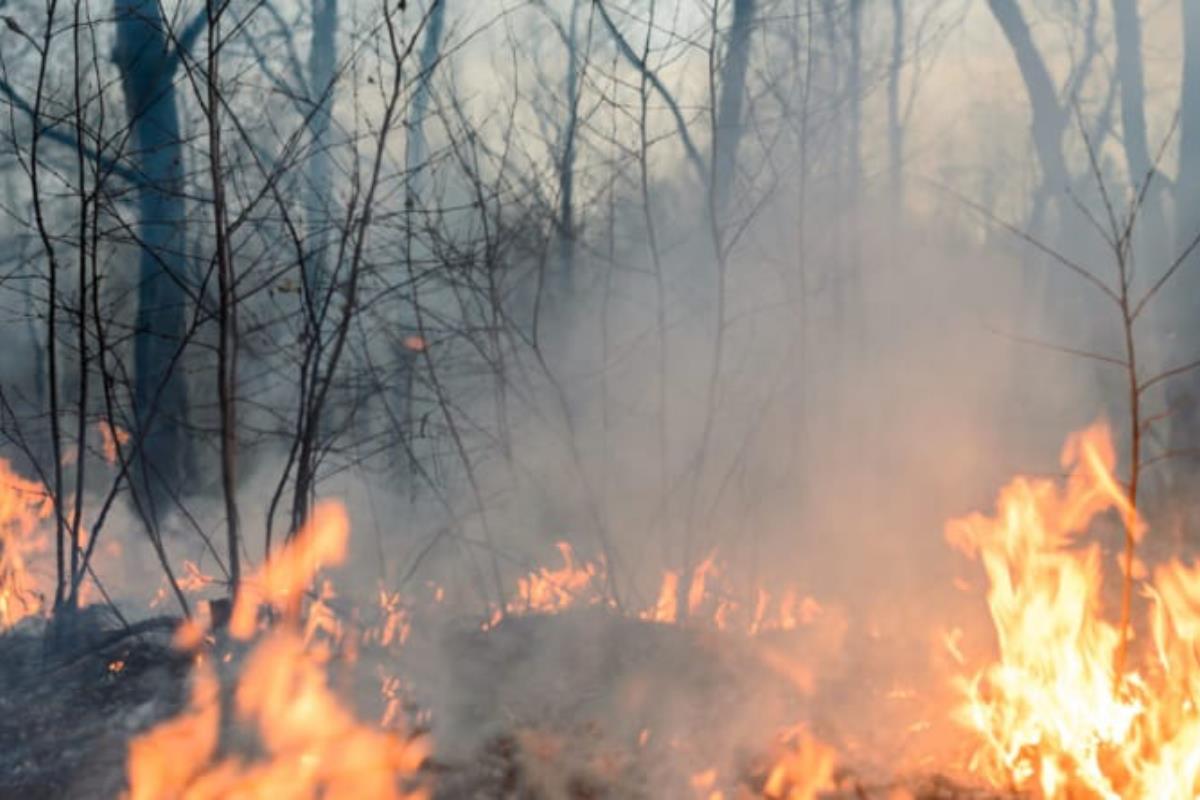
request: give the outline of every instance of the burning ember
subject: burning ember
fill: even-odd
[[[946,536],[953,546],[983,563],[990,585],[987,598],[1000,650],[996,661],[961,680],[962,703],[956,717],[979,737],[969,768],[996,787],[1011,787],[1046,798],[1194,798],[1200,788],[1200,566],[1173,562],[1159,568],[1141,590],[1149,602],[1148,641],[1131,653],[1121,672],[1122,627],[1106,617],[1101,546],[1083,538],[1100,514],[1115,509],[1136,538],[1146,530],[1114,473],[1115,455],[1108,427],[1099,423],[1069,438],[1062,452],[1062,465],[1070,473],[1065,482],[1019,476],[1000,493],[994,517],[976,514],[949,523]],[[1135,562],[1134,578],[1140,578],[1145,569]]]

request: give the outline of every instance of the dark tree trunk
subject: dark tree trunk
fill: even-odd
[[[307,222],[313,244],[306,266],[309,291],[312,297],[321,298],[325,289],[330,221],[329,207],[332,198],[331,163],[328,136],[331,125],[334,83],[336,78],[338,9],[338,0],[312,0],[313,38],[308,59],[309,89],[316,107],[309,124],[313,150],[309,165],[309,218]]]
[[[431,81],[440,53],[445,20],[446,0],[435,0],[429,11],[418,66],[418,85],[414,93],[408,119],[408,137],[406,151],[406,167],[409,172],[408,189],[411,194],[420,197],[421,177],[426,156],[425,117],[429,100]]]
[[[138,465],[138,485],[146,491],[151,515],[162,513],[167,488],[176,492],[182,488],[182,471],[188,460],[189,441],[185,433],[188,394],[182,374],[174,365],[182,342],[187,295],[185,288],[185,205],[183,193],[183,156],[174,77],[179,60],[169,46],[158,4],[150,0],[119,0],[116,4],[116,38],[113,59],[119,70],[131,132],[133,170],[141,177],[134,190],[137,209],[136,231],[140,241],[134,365],[134,413],[143,439]]]
[[[568,115],[561,146],[558,243],[561,275],[564,290],[568,293],[572,290],[575,235],[574,222],[574,186],[577,136],[580,98],[580,71],[583,67],[579,56],[578,25],[578,14],[582,0],[573,0],[567,39],[568,61],[565,88]]]
[[[745,79],[749,64],[750,36],[755,15],[755,0],[733,0],[733,15],[720,78],[721,88],[716,115],[716,128],[714,132],[713,175],[713,200],[718,213],[723,212],[729,202],[737,163],[737,152],[742,130],[742,114],[745,92]]]

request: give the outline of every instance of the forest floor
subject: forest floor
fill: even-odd
[[[175,714],[184,700],[190,661],[170,648],[170,630],[147,631],[141,635],[116,638],[112,629],[96,628],[83,646],[67,650],[50,646],[46,625],[28,621],[0,638],[0,798],[30,800],[69,798],[118,798],[124,786],[126,748],[132,736]]]
[[[411,670],[418,695],[434,706],[436,750],[424,769],[437,800],[464,798],[528,800],[653,800],[701,797],[687,779],[711,767],[723,775],[728,799],[759,797],[771,754],[761,749],[765,732],[821,711],[795,689],[795,678],[764,667],[754,650],[723,634],[629,620],[598,609],[512,618],[489,631],[461,629],[418,645],[402,667]],[[89,619],[87,631],[74,631],[72,648],[52,647],[45,624],[26,624],[0,637],[0,800],[115,799],[124,791],[126,751],[131,738],[179,712],[186,698],[190,659],[171,649],[169,622],[154,620],[136,635]],[[879,769],[856,772],[841,767],[836,774],[839,789],[821,797],[886,800],[902,787],[916,800],[976,800],[997,795],[968,790],[934,774],[902,779],[885,777]],[[858,715],[870,689],[842,662],[838,679],[818,679],[826,697]]]

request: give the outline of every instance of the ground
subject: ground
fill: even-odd
[[[397,666],[411,670],[416,696],[434,708],[433,738],[440,743],[423,769],[438,800],[462,798],[540,800],[696,798],[688,777],[715,768],[729,796],[754,797],[771,763],[771,732],[799,719],[829,717],[796,683],[796,678],[766,664],[744,637],[627,619],[596,608],[554,615],[510,618],[488,632],[465,626],[415,644]],[[178,712],[185,698],[190,660],[171,648],[169,621],[161,620],[133,636],[110,620],[87,619],[72,630],[73,647],[54,646],[44,624],[28,623],[0,637],[0,800],[117,798],[124,787],[125,755],[129,738]],[[840,789],[828,797],[884,798],[903,783],[916,798],[987,798],[932,775],[900,780],[840,767]],[[851,665],[838,662],[839,678],[817,677],[816,693],[845,698],[853,712],[848,693],[866,691]],[[818,736],[841,736],[836,730],[816,730]],[[807,646],[774,642],[772,648]]]

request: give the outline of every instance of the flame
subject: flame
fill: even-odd
[[[184,790],[203,765],[207,763],[215,752],[218,743],[220,722],[219,699],[220,686],[214,671],[202,660],[194,670],[189,706],[179,715],[131,741],[127,760],[130,789],[127,800],[156,800],[185,797]]]
[[[511,613],[519,613],[523,611],[542,612],[553,612],[562,610],[572,605],[596,585],[597,579],[604,574],[603,564],[590,561],[577,565],[573,550],[568,543],[561,541],[555,544],[565,564],[560,569],[551,570],[544,567],[518,579],[517,599],[509,603],[507,609]]]
[[[217,578],[203,572],[196,562],[189,560],[183,560],[181,573],[176,576],[176,583],[180,590],[188,594],[196,594],[217,583]],[[165,575],[160,581],[159,585],[154,595],[149,602],[149,608],[157,608],[171,597],[171,587]],[[120,554],[119,543],[111,542],[118,547],[115,556]]]
[[[194,672],[191,701],[183,713],[133,740],[128,754],[129,800],[217,800],[221,798],[327,798],[333,800],[419,800],[427,796],[421,788],[401,788],[413,776],[427,754],[422,743],[360,723],[340,702],[328,684],[325,667],[329,649],[305,644],[314,629],[300,620],[299,599],[320,568],[343,560],[349,528],[346,512],[339,503],[322,503],[315,508],[309,523],[241,588],[230,623],[230,634],[245,641],[256,634],[259,604],[266,601],[280,614],[281,623],[264,635],[249,655],[232,696],[237,722],[255,732],[263,755],[253,762],[232,754],[214,761],[221,736],[221,685],[215,671],[201,655]],[[187,644],[198,644],[204,629],[193,623],[178,635]],[[323,622],[315,630],[329,632]],[[330,599],[324,588],[320,597]]]
[[[1115,510],[1136,538],[1147,530],[1114,473],[1115,455],[1109,430],[1100,422],[1068,439],[1061,460],[1069,475],[1065,482],[1019,476],[1001,492],[994,517],[977,514],[949,523],[946,534],[952,546],[981,561],[990,583],[987,599],[998,641],[998,659],[959,683],[963,699],[956,717],[979,737],[968,767],[997,787],[1011,787],[1046,798],[1194,798],[1200,790],[1200,661],[1200,567],[1172,563],[1158,569],[1143,594],[1150,599],[1151,654],[1122,674],[1116,674],[1122,631],[1103,616],[1101,551],[1098,544],[1080,541],[1097,514]],[[962,661],[957,632],[950,640],[957,660]]]
[[[792,630],[825,621],[833,629],[842,624],[836,611],[832,613],[811,597],[801,594],[793,587],[789,587],[776,597],[760,586],[756,591],[753,607],[738,602],[730,582],[723,574],[717,551],[713,551],[694,568],[683,599],[686,604],[688,622],[694,625],[707,625],[719,630],[739,631],[751,636],[767,631]],[[502,605],[494,605],[488,620],[480,623],[483,630],[494,628],[507,614],[538,613],[556,613],[580,605],[616,605],[606,592],[604,561],[579,561],[568,542],[555,543],[564,565],[556,569],[541,567],[517,579],[516,596]],[[672,624],[680,622],[679,605],[680,574],[673,570],[663,570],[655,604],[638,611],[629,609],[631,616],[650,622]],[[444,592],[440,586],[436,588],[435,602],[441,602]],[[393,601],[383,600],[380,605]]]
[[[238,639],[246,640],[252,636],[256,627],[259,608],[265,603],[273,606],[294,622],[299,612],[299,598],[321,567],[341,562],[345,555],[349,529],[349,521],[344,506],[335,502],[324,502],[315,506],[308,521],[283,550],[266,562],[256,573],[245,581],[239,592],[230,621],[230,631]]]
[[[755,795],[768,800],[815,800],[820,793],[835,788],[834,773],[836,758],[834,749],[813,736],[803,725],[781,731],[777,738],[777,755],[766,771],[761,787]],[[724,800],[726,794],[719,789],[720,775],[716,769],[710,768],[692,773],[688,780],[695,797],[707,800]],[[735,796],[742,798],[750,796],[740,789]]]
[[[654,607],[643,614],[643,618],[662,623],[671,623],[677,620],[676,600],[679,575],[675,571],[668,570],[664,572],[657,601]]]
[[[380,585],[377,597],[382,619],[380,624],[365,631],[363,635],[364,644],[375,643],[384,648],[394,645],[403,645],[411,631],[411,615],[404,603],[404,599],[399,592],[390,592]]]
[[[716,769],[711,768],[695,773],[690,777],[689,782],[692,788],[697,794],[698,797],[702,797],[708,800],[723,800],[724,795],[721,791],[713,789],[717,782],[718,774]]]
[[[187,559],[183,563],[183,574],[177,578],[177,583],[182,590],[188,592],[197,592],[217,582],[214,577],[203,572],[195,562]]]
[[[51,544],[41,524],[53,514],[53,501],[49,492],[38,482],[25,479],[15,473],[7,460],[0,459],[0,630],[8,629],[24,618],[43,613],[45,609],[45,595],[41,582],[30,569],[29,560],[47,550]]]
[[[813,737],[808,731],[801,728],[789,733],[784,740],[785,750],[770,769],[762,791],[763,796],[772,800],[815,800],[819,792],[835,788],[833,778],[835,763],[835,754],[832,748]]]
[[[715,576],[718,571],[715,562],[715,551],[701,562],[694,570],[692,580],[689,586],[687,599],[689,615],[696,615],[700,610],[706,596],[706,584],[710,574]]]
[[[110,421],[106,420],[96,424],[101,436],[103,457],[108,464],[112,465],[116,464],[119,455],[118,448],[128,443],[130,436],[128,432]]]

